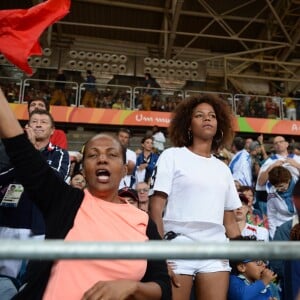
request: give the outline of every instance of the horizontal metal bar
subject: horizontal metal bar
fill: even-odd
[[[19,259],[23,258],[28,259],[122,259],[166,259],[170,258],[185,259],[216,259],[220,258],[237,259],[243,258],[260,259],[300,259],[300,242],[284,242],[232,241],[228,243],[215,243],[211,242],[205,243],[180,243],[165,241],[134,242],[130,243],[126,242],[67,242],[59,240],[49,240],[45,241],[29,240],[24,241],[16,240],[0,240],[0,259]]]

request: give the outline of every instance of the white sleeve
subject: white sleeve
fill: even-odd
[[[233,172],[233,179],[239,181],[241,185],[253,186],[252,185],[252,177],[250,161],[248,161],[247,157],[242,157],[242,159],[238,161],[238,165]]]
[[[128,161],[131,161],[135,163],[136,165],[136,161],[137,157],[135,152],[129,149],[127,149],[126,154],[126,161],[128,164]]]

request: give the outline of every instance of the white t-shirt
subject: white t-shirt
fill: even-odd
[[[172,230],[179,233],[192,235],[192,239],[199,240],[199,239],[225,241],[225,229],[223,225],[224,210],[232,210],[242,206],[230,170],[227,165],[213,156],[207,158],[197,155],[189,150],[185,147],[177,148],[172,147],[165,150],[160,156],[153,174],[151,185],[152,191],[160,191],[168,194],[168,201],[164,213],[163,219],[165,232]]]
[[[259,241],[269,241],[269,232],[266,228],[262,227],[261,227],[247,223],[246,224],[246,225],[242,231],[241,234],[243,236],[256,236],[256,239]]]
[[[131,182],[131,175],[127,175],[123,177],[120,182],[119,189],[120,189],[124,187],[129,187]],[[128,161],[134,161],[132,162],[136,163],[136,153],[133,151],[127,148],[126,153],[126,163],[128,163]]]

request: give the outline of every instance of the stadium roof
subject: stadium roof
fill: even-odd
[[[227,74],[243,75],[245,70],[250,68],[265,78],[287,78],[295,81],[299,80],[297,76],[300,63],[300,0],[250,0],[246,1],[234,0],[142,0],[117,1],[109,0],[72,0],[70,13],[62,20],[58,22],[45,33],[41,40],[43,46],[69,48],[76,47],[85,50],[95,50],[99,49],[113,53],[121,53],[138,57],[156,57],[160,59],[167,59],[192,60],[205,63],[222,60],[224,64],[235,65]],[[39,3],[39,0],[11,0],[0,2],[0,9],[28,8]]]

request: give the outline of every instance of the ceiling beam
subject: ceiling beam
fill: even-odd
[[[277,77],[273,76],[262,76],[258,74],[241,74],[227,73],[227,77],[234,77],[251,79],[262,80],[278,81],[291,82],[298,82],[299,84],[300,78],[300,77],[296,78]]]
[[[284,49],[283,53],[279,56],[279,59],[284,61],[288,59],[292,52],[295,50],[296,46],[300,40],[300,30],[297,30],[292,38],[292,42],[290,46],[290,47]],[[296,24],[295,25],[294,24],[295,28],[299,28],[300,24],[300,19],[298,19]]]
[[[180,56],[183,52],[189,48],[192,44],[193,43],[199,38],[199,35],[194,35],[196,36],[193,36],[191,40],[183,47],[178,51],[174,58],[175,59]],[[210,27],[214,22],[214,20],[212,20],[198,33],[201,34],[206,31],[206,29]]]
[[[228,36],[209,34],[199,33],[187,32],[177,31],[176,33],[177,35],[190,36],[194,36],[206,38],[220,39],[225,40],[230,40],[250,42],[257,43],[275,45],[289,46],[287,43],[278,41],[259,40],[254,38],[250,38],[233,36]],[[64,25],[73,26],[89,27],[116,30],[135,31],[154,33],[170,33],[170,31],[163,31],[158,29],[140,28],[133,27],[119,26],[100,24],[93,24],[76,22],[62,21],[57,22]]]
[[[219,14],[218,16],[217,12],[212,9],[207,2],[202,0],[198,0],[199,3],[207,10],[210,15],[215,21],[215,22],[219,24],[223,29],[230,37],[234,36],[238,36],[237,35],[227,23],[223,19]],[[243,47],[247,50],[248,50],[248,48],[246,44],[243,41],[239,40],[239,41]]]
[[[291,38],[289,34],[286,30],[281,20],[273,6],[270,1],[271,0],[265,0],[270,9],[274,16],[277,21],[277,22],[280,27],[286,38],[289,43],[293,43],[292,42]]]
[[[225,59],[229,60],[238,61],[247,61],[252,62],[263,63],[277,65],[287,66],[294,67],[300,67],[300,63],[292,62],[288,62],[272,60],[257,59],[249,58],[232,57],[228,57]]]
[[[213,60],[225,58],[232,58],[236,56],[248,55],[249,54],[258,53],[273,50],[285,47],[282,45],[278,45],[276,46],[267,47],[263,48],[255,49],[244,51],[229,53],[228,54],[212,55],[211,57],[207,57],[202,59],[197,59],[198,62],[210,60]],[[244,58],[240,58],[243,60],[244,60]]]
[[[176,36],[176,33],[179,20],[182,7],[184,0],[175,0],[174,5],[174,12],[172,15],[172,23],[171,30],[169,36],[168,44],[166,54],[166,59],[170,59],[171,58],[172,50]]]
[[[129,3],[125,1],[121,1],[101,0],[73,0],[73,2],[93,3],[96,4],[105,5],[113,7],[127,8],[140,10],[156,12],[164,14],[165,9],[164,7],[152,6],[148,4],[146,5]],[[206,13],[195,11],[182,10],[180,15],[211,18],[211,16],[207,13]],[[223,20],[241,21],[248,22],[252,20],[252,18],[250,17],[245,17],[230,15],[222,15]],[[266,21],[263,17],[262,19],[258,19],[254,22],[264,24],[267,22]],[[171,9],[169,9],[168,13],[170,14],[172,13]]]
[[[164,11],[163,15],[162,26],[161,24],[162,33],[160,34],[159,43],[159,49],[163,48],[163,54],[164,58],[166,56],[168,41],[168,34],[164,31],[168,31],[169,25],[169,9],[171,2],[171,0],[166,0],[165,3]]]

